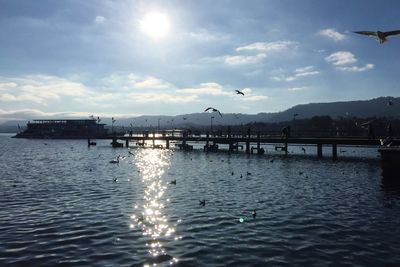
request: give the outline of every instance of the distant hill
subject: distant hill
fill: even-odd
[[[299,119],[309,118],[316,116],[331,116],[332,118],[343,117],[356,117],[360,118],[375,117],[400,117],[400,98],[388,97],[380,97],[375,99],[359,101],[334,102],[328,103],[314,103],[299,105],[293,107],[282,112],[277,113],[271,118],[271,122],[276,122],[292,120],[295,114],[299,114],[295,117]]]
[[[210,125],[212,120],[214,125],[236,125],[245,124],[253,122],[279,122],[292,120],[296,114],[296,119],[304,119],[316,116],[331,116],[332,118],[343,117],[356,117],[360,118],[377,117],[400,117],[400,97],[381,97],[369,100],[323,103],[314,103],[298,105],[281,112],[273,113],[243,114],[239,113],[235,114],[231,113],[225,114],[221,117],[218,113],[196,113],[171,116],[159,115],[161,116],[151,116],[147,115],[129,118],[118,118],[114,125],[128,127],[132,124],[134,128],[141,127],[164,127],[173,128]],[[18,124],[23,128],[26,124],[28,119],[33,119],[28,117],[27,120],[18,120],[8,121],[0,125],[0,132],[18,132]],[[111,126],[111,118],[102,118],[101,122]],[[49,117],[47,119],[61,119],[58,117]],[[44,119],[46,118],[35,118],[38,119]]]

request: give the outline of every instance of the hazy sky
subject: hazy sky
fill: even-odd
[[[351,33],[355,30],[400,30],[399,15],[400,1],[344,0],[265,0],[261,1],[241,0],[146,1],[76,0],[0,0],[0,118],[20,118],[26,116],[41,118],[49,114],[62,113],[102,116],[141,115],[171,115],[200,112],[210,105],[226,113],[252,113],[281,111],[297,104],[316,102],[368,99],[380,96],[399,96],[400,76],[400,36],[391,36],[388,43],[380,44],[372,38]],[[235,89],[244,91],[245,96],[235,95]]]

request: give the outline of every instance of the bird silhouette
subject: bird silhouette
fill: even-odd
[[[110,161],[109,163],[114,164],[118,164],[119,162],[120,157],[118,156],[117,158]]]
[[[244,96],[245,95],[242,91],[236,90],[235,89],[236,94],[239,94]]]
[[[169,183],[175,185],[176,185],[176,180],[174,180]]]
[[[203,200],[199,200],[199,205],[204,206],[205,206],[206,202],[204,199]]]
[[[210,110],[213,112],[218,112],[218,113],[222,118],[222,115],[220,111],[219,110],[212,107],[208,107],[207,110],[206,108],[204,112],[206,112]]]
[[[394,31],[389,31],[385,32],[377,31],[376,32],[370,31],[354,31],[354,33],[365,35],[372,37],[373,37],[381,44],[387,41],[388,41],[386,37],[393,35],[397,35],[400,34],[400,30],[396,30]]]
[[[256,210],[255,208],[252,213],[253,219],[255,219],[257,215]]]

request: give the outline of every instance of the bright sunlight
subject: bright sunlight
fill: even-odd
[[[140,28],[142,32],[151,37],[156,39],[164,37],[168,34],[170,27],[170,23],[168,18],[165,14],[159,13],[149,13],[145,15],[145,16],[140,22]]]

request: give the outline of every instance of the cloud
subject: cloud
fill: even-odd
[[[105,21],[105,17],[101,16],[96,16],[95,19],[95,23],[98,24],[103,24]]]
[[[253,64],[257,64],[261,62],[266,56],[266,55],[267,54],[261,53],[254,56],[244,56],[240,55],[236,56],[231,56],[229,55],[224,57],[224,62],[229,65],[238,65]]]
[[[199,95],[212,95],[217,96],[226,95],[230,95],[233,93],[228,91],[224,91],[222,86],[220,84],[212,82],[207,82],[209,83],[201,83],[199,87],[193,88],[189,88],[177,89],[176,92],[181,93]]]
[[[236,52],[247,51],[260,52],[268,54],[269,53],[277,52],[291,48],[297,47],[298,43],[297,42],[289,41],[276,41],[274,42],[257,42],[244,46],[236,48]]]
[[[328,28],[326,29],[321,30],[317,33],[320,35],[331,39],[335,41],[342,41],[346,39],[347,38],[346,35],[340,33],[335,30],[336,29],[331,28]]]
[[[362,72],[370,70],[374,68],[374,64],[369,63],[362,67],[354,66],[346,66],[357,62],[357,60],[354,55],[350,52],[346,51],[340,51],[332,54],[325,58],[326,61],[331,63],[336,66],[336,69],[344,71],[355,72]]]
[[[295,92],[302,91],[310,89],[309,87],[292,87],[294,88],[289,88],[288,91],[292,91]]]
[[[357,60],[353,54],[351,52],[347,51],[339,51],[334,53],[333,53],[327,57],[325,57],[325,59],[326,61],[338,66],[342,65],[346,65],[351,64],[357,62]]]
[[[136,102],[141,103],[149,103],[153,102],[160,103],[183,103],[194,102],[198,100],[198,99],[197,95],[179,95],[167,94],[145,93],[132,93],[127,96],[129,97]]]
[[[296,80],[301,77],[317,75],[321,72],[317,71],[314,66],[307,66],[305,67],[295,69],[294,73],[293,74],[288,76],[282,75],[276,75],[272,77],[271,78],[276,81],[292,81]]]
[[[227,97],[235,98],[235,100],[248,101],[258,101],[267,99],[269,97],[262,95],[254,95],[251,88],[245,88],[240,90],[246,95],[242,96],[242,95],[238,96],[235,92],[235,89],[229,88],[225,89],[222,85],[212,82],[202,83],[197,87],[193,88],[186,88],[175,90],[179,93],[192,94],[196,96],[203,95],[207,95]]]
[[[171,85],[159,79],[153,77],[149,77],[142,80],[140,82],[136,82],[134,85],[135,88],[144,89],[163,89],[170,88],[171,86]]]
[[[2,82],[4,83],[0,83],[0,90],[7,90],[13,88],[14,88],[18,85],[16,83],[12,82]]]
[[[370,70],[374,68],[374,64],[366,64],[365,66],[361,67],[354,66],[348,67],[338,67],[339,70],[347,71],[352,72],[362,72]]]
[[[202,42],[212,42],[229,40],[230,39],[230,35],[218,33],[213,33],[209,31],[206,29],[200,29],[199,31],[195,32],[190,32],[189,35],[191,38],[197,41]]]
[[[300,68],[296,69],[295,72],[295,76],[297,77],[310,76],[319,74],[319,71],[315,70],[314,67],[315,66],[306,66],[308,67]]]
[[[7,93],[1,94],[0,101],[5,102],[22,102],[26,101],[35,103],[45,105],[50,101],[56,100],[63,96],[76,97],[81,97],[87,95],[87,89],[84,85],[54,76],[44,75],[28,75],[15,78],[0,77],[0,84],[5,85],[0,88]]]
[[[36,109],[28,109],[8,110],[4,110],[0,109],[0,121],[15,120],[23,120],[40,118],[42,119],[63,118],[67,119],[72,118],[70,119],[77,118],[87,118],[94,113],[90,112],[69,112],[71,111],[63,112],[46,112]],[[96,112],[95,116],[99,116],[102,118],[106,117],[110,118],[112,116],[118,118],[122,118],[136,116],[139,114],[118,114],[100,113]]]
[[[260,63],[268,56],[288,49],[297,47],[298,42],[286,41],[278,41],[274,42],[257,42],[244,46],[236,48],[235,51],[241,53],[240,55],[227,55],[216,59],[219,60],[222,58],[222,60],[225,64],[233,66],[241,65],[258,64]]]
[[[268,99],[268,96],[260,95],[248,95],[244,97],[241,99],[244,101],[259,101]]]
[[[246,88],[239,90],[245,94],[244,96],[239,95],[239,96],[235,94],[234,96],[235,96],[239,97],[235,99],[239,99],[243,101],[259,101],[268,99],[268,96],[262,95],[255,95],[253,94],[253,90],[250,88]]]
[[[145,76],[133,73],[114,73],[101,79],[99,85],[103,90],[115,92],[116,91],[130,91],[133,89],[173,89],[174,87],[173,85],[153,76]]]

